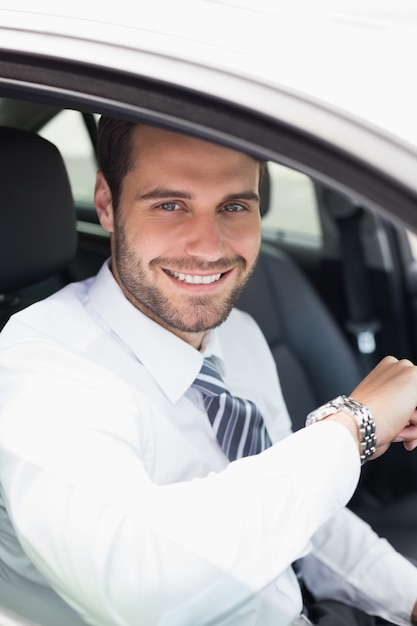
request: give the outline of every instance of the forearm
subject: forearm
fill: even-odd
[[[110,604],[114,613],[120,612],[121,620],[132,621],[132,616],[140,611],[151,624],[195,598],[200,598],[202,607],[223,588],[229,591],[213,610],[223,613],[277,577],[306,547],[309,539],[319,525],[349,498],[357,477],[346,478],[346,469],[355,457],[354,445],[350,450],[343,429],[331,427],[332,447],[323,442],[323,433],[329,433],[328,427],[317,425],[314,430],[294,435],[263,454],[231,464],[226,471],[201,479],[164,486],[153,485],[141,470],[139,461],[132,455],[130,468],[126,458],[126,448],[120,451],[114,441],[91,434],[95,441],[83,437],[84,448],[64,450],[42,459],[44,470],[28,465],[4,477],[11,509],[22,545],[37,567],[64,598],[77,609],[90,615],[99,623]],[[91,467],[91,448],[95,449],[95,465]],[[71,458],[66,465],[63,457],[70,452]],[[53,465],[57,457],[60,462],[54,472]]]

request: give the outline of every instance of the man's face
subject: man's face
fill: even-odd
[[[132,168],[123,180],[118,208],[114,215],[109,189],[102,174],[98,174],[96,189],[96,206],[102,225],[112,233],[112,271],[127,298],[139,309],[155,321],[198,348],[205,331],[218,325],[226,319],[238,294],[252,272],[259,251],[261,234],[258,190],[260,166],[258,162],[242,153],[178,134],[143,126],[135,129],[132,144]]]

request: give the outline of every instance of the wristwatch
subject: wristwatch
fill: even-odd
[[[352,416],[357,423],[359,429],[360,443],[360,457],[362,465],[373,456],[376,450],[376,444],[375,423],[369,410],[362,404],[350,397],[341,395],[308,414],[305,425],[308,426],[331,415],[342,411]]]

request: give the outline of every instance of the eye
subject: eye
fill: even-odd
[[[237,212],[245,210],[245,207],[242,205],[238,203],[229,203],[223,206],[223,210],[227,212]]]
[[[171,212],[176,210],[180,208],[180,206],[177,202],[171,201],[173,202],[165,202],[157,206],[160,208],[164,210],[164,211],[168,211]]]

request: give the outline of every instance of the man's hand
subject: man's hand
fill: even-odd
[[[376,425],[377,446],[376,453],[372,458],[376,458],[384,453],[393,441],[402,441],[406,450],[413,450],[417,445],[417,367],[407,360],[399,360],[390,356],[384,358],[367,376],[352,393],[351,397],[365,405],[371,412]]]

